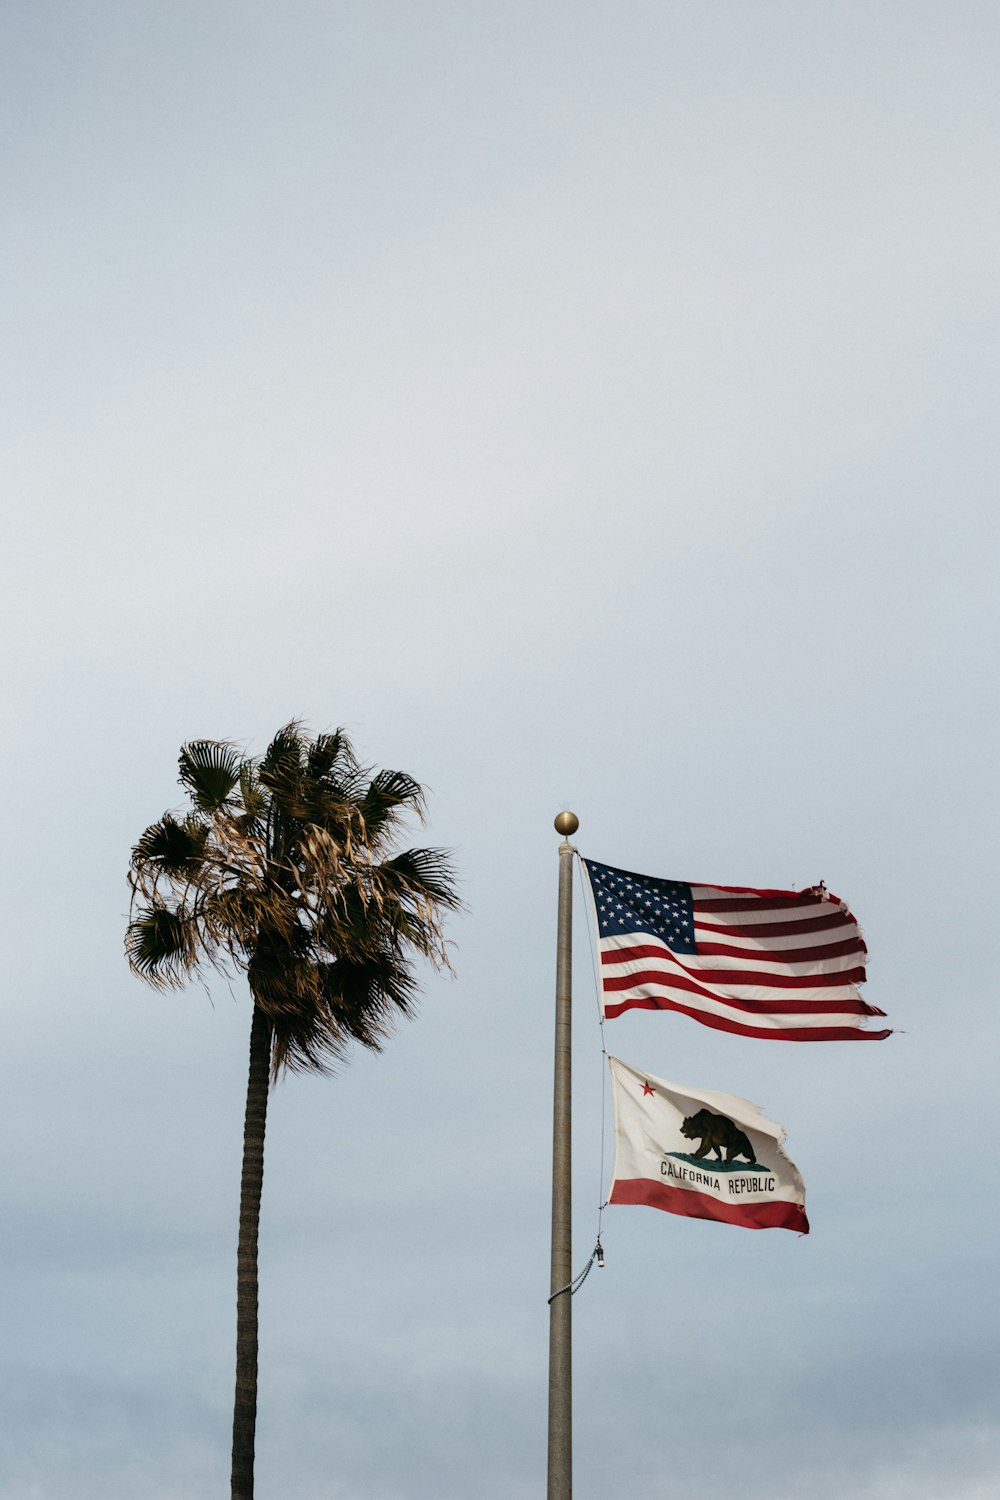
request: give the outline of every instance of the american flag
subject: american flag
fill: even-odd
[[[647,877],[584,859],[597,917],[603,1013],[609,1019],[631,1008],[678,1011],[710,1027],[751,1037],[796,1041],[878,1040],[891,1035],[889,1030],[862,1030],[865,1017],[885,1015],[864,1001],[856,986],[865,979],[866,948],[857,923],[844,903],[820,886],[801,892],[697,884]]]

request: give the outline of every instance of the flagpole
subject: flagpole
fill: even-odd
[[[559,856],[553,1120],[553,1149],[549,1360],[548,1451],[548,1500],[572,1500],[572,1305],[569,1287],[572,1277],[571,1082],[572,883],[574,846],[568,841],[580,824],[575,814],[564,810],[553,820],[556,831],[563,835]]]

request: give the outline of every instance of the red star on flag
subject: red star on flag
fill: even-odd
[[[644,1096],[654,1095],[654,1090],[649,1083],[647,1079],[643,1084],[643,1089],[642,1091]]]

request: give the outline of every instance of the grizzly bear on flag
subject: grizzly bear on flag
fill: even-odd
[[[756,1164],[756,1156],[748,1136],[727,1117],[703,1108],[693,1115],[684,1119],[680,1127],[681,1134],[690,1140],[701,1137],[701,1146],[692,1154],[699,1159],[714,1151],[718,1160],[722,1161],[725,1149],[725,1161],[729,1162],[740,1156],[745,1156],[751,1164]]]

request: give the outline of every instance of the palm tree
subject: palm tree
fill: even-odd
[[[355,1041],[378,1051],[397,1017],[411,1013],[415,996],[414,955],[449,968],[441,921],[444,911],[459,906],[447,853],[421,848],[392,853],[404,817],[424,814],[423,789],[405,773],[363,767],[342,730],[310,740],[298,722],[281,728],[262,758],[247,758],[229,741],[197,740],[182,746],[179,778],[189,795],[191,807],[184,815],[168,812],[146,829],[132,851],[130,875],[132,898],[125,950],[133,971],[158,989],[178,988],[204,967],[246,973],[253,1002],[242,1172],[237,1267],[237,1350],[232,1459],[232,1500],[252,1500],[257,1376],[257,1246],[268,1091],[283,1071],[329,1070]]]

